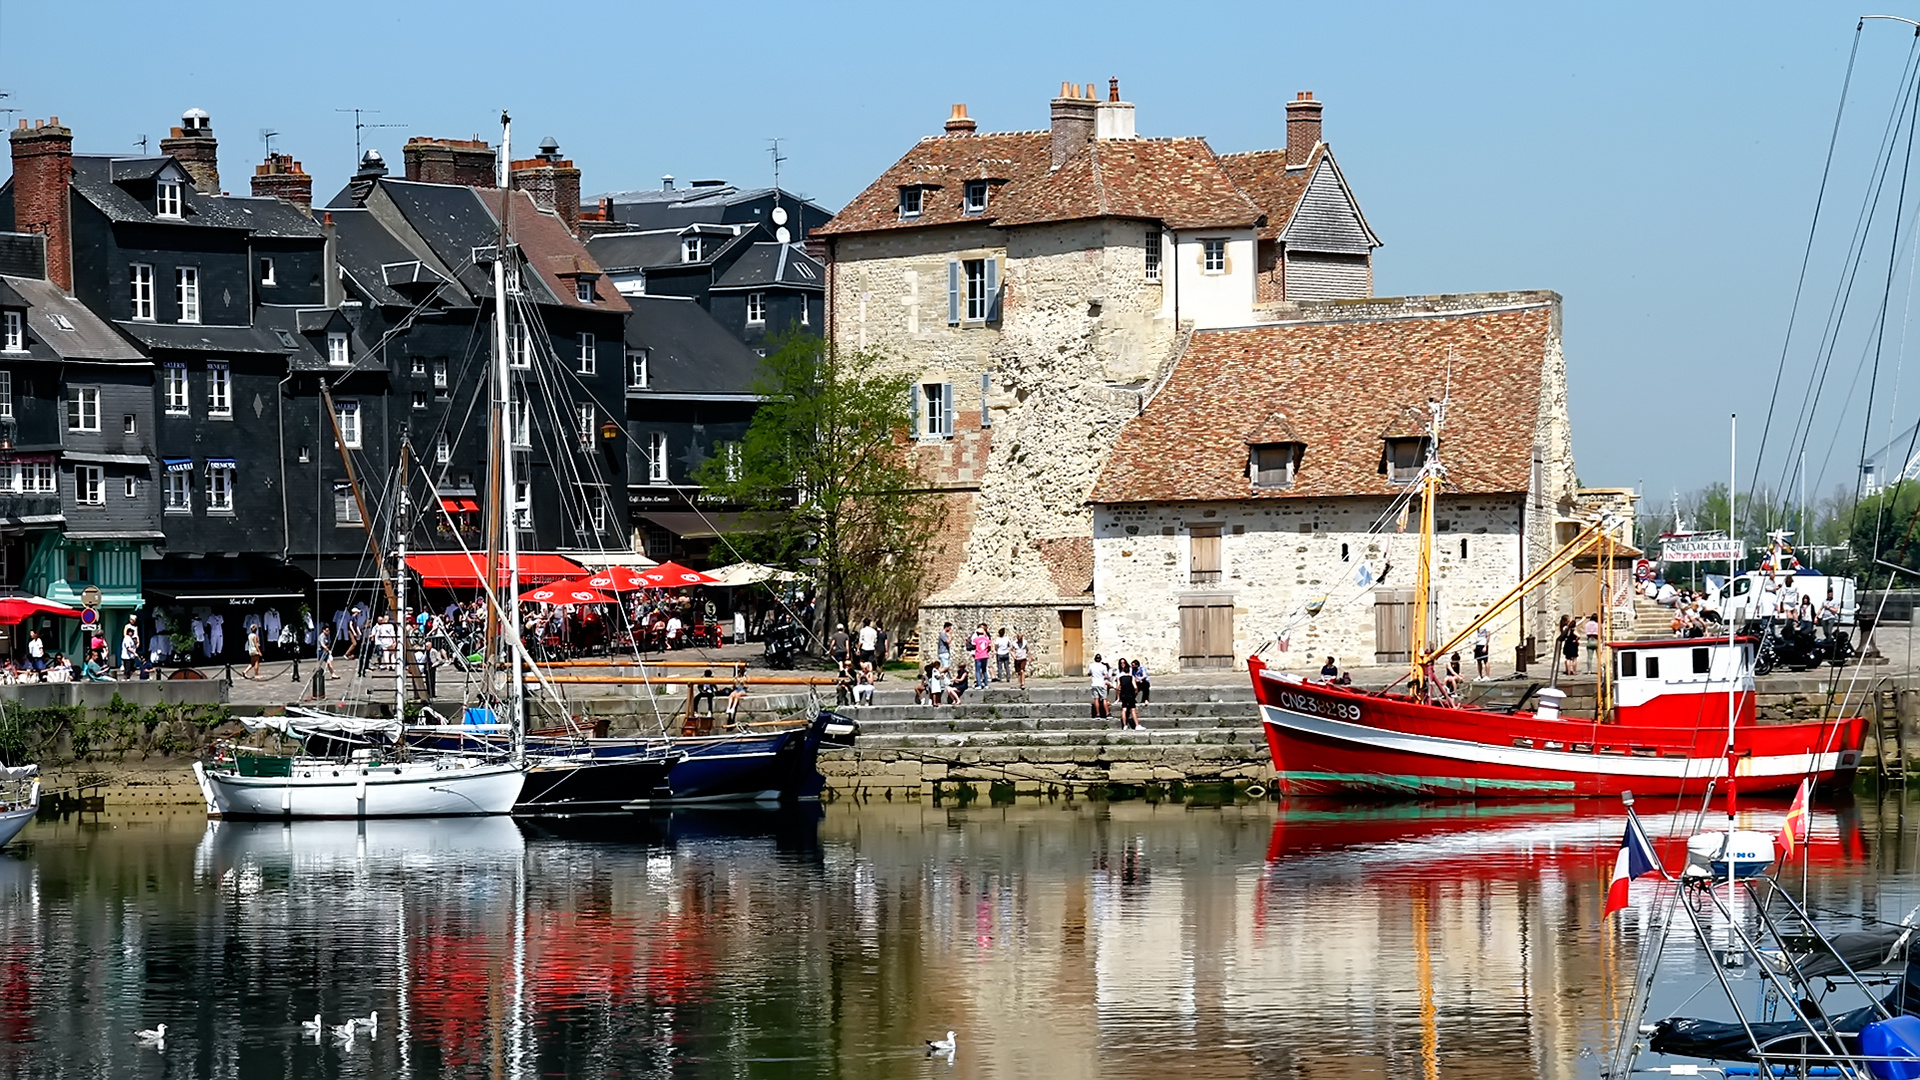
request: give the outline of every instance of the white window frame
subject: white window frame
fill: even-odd
[[[1223,239],[1202,239],[1203,272],[1210,274],[1226,273],[1226,251],[1228,240]]]
[[[700,261],[703,253],[702,237],[696,235],[683,237],[682,244],[682,263],[691,263]]]
[[[516,480],[513,501],[513,516],[515,528],[528,529],[533,528],[532,515],[532,485],[530,481]]]
[[[230,366],[226,363],[209,362],[206,369],[207,383],[207,414],[209,418],[232,418],[232,375]]]
[[[411,392],[411,408],[414,410],[425,410],[428,406],[428,396],[426,391],[416,390]]]
[[[445,464],[451,461],[451,445],[450,438],[447,432],[441,431],[436,433],[435,440],[435,460],[437,464]]]
[[[263,257],[258,260],[259,266],[259,285],[271,287],[277,285],[274,262],[271,257]]]
[[[153,286],[153,265],[144,263],[129,263],[129,272],[131,319],[138,321],[155,321]]]
[[[156,216],[177,220],[183,216],[183,194],[181,181],[164,179],[159,181],[156,187]]]
[[[344,332],[329,332],[327,336],[328,364],[332,366],[349,366],[351,362],[349,335]]]
[[[597,426],[597,410],[592,403],[576,403],[576,421],[577,433],[582,450],[591,450],[594,444],[595,430]]]
[[[167,363],[163,368],[163,386],[164,412],[169,415],[191,415],[190,396],[187,371],[184,364]]]
[[[803,326],[810,325],[810,298],[803,293],[800,297],[802,304],[802,308],[799,323]]]
[[[138,497],[138,482],[135,476],[129,475],[124,478],[124,497],[131,499]]]
[[[764,325],[766,321],[766,299],[765,292],[748,292],[746,299],[746,322],[748,326]]]
[[[52,460],[22,463],[21,470],[22,490],[28,493],[50,494],[56,490],[56,471]]]
[[[411,374],[417,377],[427,375],[427,362],[425,358],[421,357],[412,357],[410,363],[410,368]]]
[[[449,387],[449,379],[448,362],[444,360],[434,360],[432,373],[433,385],[436,389],[445,389]]]
[[[0,315],[0,325],[3,325],[3,335],[0,335],[0,350],[16,353],[25,351],[24,323],[23,314],[17,311],[7,311]]]
[[[510,367],[517,369],[531,369],[534,345],[530,327],[525,323],[518,323],[510,328],[510,342],[509,359]]]
[[[595,333],[582,331],[577,334],[577,373],[583,375],[593,375],[597,373],[597,341]]]
[[[921,422],[917,425],[922,436],[928,439],[945,439],[953,436],[952,423],[954,413],[953,390],[951,383],[922,383],[916,389]]]
[[[963,190],[963,213],[970,215],[984,214],[987,210],[989,198],[989,184],[984,180],[971,180],[965,182]]]
[[[100,432],[100,390],[96,387],[69,387],[67,431],[95,433]]]
[[[645,348],[626,351],[628,380],[627,385],[629,389],[644,390],[650,388],[650,350]]]
[[[924,209],[924,187],[910,185],[899,188],[899,196],[898,213],[901,220],[910,220],[920,217]]]
[[[596,302],[596,296],[592,279],[585,277],[576,278],[576,297],[579,302],[591,304]]]
[[[347,449],[359,449],[362,445],[360,418],[360,403],[356,401],[335,401],[335,413],[340,435],[340,443]]]
[[[74,471],[75,486],[74,495],[76,504],[86,506],[105,506],[104,485],[104,467],[95,465],[76,465]]]
[[[962,272],[964,289],[963,304],[964,321],[970,323],[985,322],[990,311],[991,297],[987,287],[987,259],[962,260]]]
[[[532,445],[531,432],[531,417],[528,402],[520,398],[510,399],[508,413],[511,445],[517,449],[530,449]]]
[[[136,414],[129,413],[123,415],[123,435],[130,436],[134,436],[138,435]]]
[[[609,501],[605,493],[596,493],[591,496],[590,504],[591,526],[594,533],[601,534],[607,532],[609,513]]]
[[[178,322],[188,324],[198,324],[201,320],[197,267],[176,267],[176,300],[178,307]]]
[[[1163,234],[1159,228],[1153,228],[1146,231],[1144,245],[1144,274],[1147,281],[1156,282],[1161,280],[1161,269]]]
[[[13,381],[11,371],[0,370],[0,419],[10,420],[14,418]]]
[[[335,509],[334,520],[337,527],[360,527],[363,523],[358,502],[350,486],[341,483],[334,491]]]
[[[192,513],[191,490],[192,470],[167,470],[163,512],[171,514]]]
[[[665,484],[669,482],[668,440],[665,432],[656,430],[647,432],[646,459],[648,474],[648,484]]]
[[[207,509],[209,513],[224,513],[229,514],[234,512],[234,486],[233,479],[235,470],[229,466],[216,467],[210,465],[207,474]]]

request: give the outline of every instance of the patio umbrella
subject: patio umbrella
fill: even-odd
[[[576,582],[562,582],[551,585],[542,586],[521,595],[520,601],[567,605],[613,603],[614,599]]]
[[[79,617],[82,610],[38,597],[24,596],[10,596],[0,599],[0,624],[11,624],[20,622],[36,614],[46,614],[67,617]]]
[[[642,576],[642,572],[626,567],[607,567],[566,583],[612,593],[622,593],[652,587]]]
[[[639,573],[639,577],[651,587],[660,588],[676,588],[694,585],[718,584],[718,579],[704,573],[684,567],[671,560]]]

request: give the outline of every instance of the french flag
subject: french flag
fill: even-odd
[[[1630,882],[1634,879],[1661,869],[1658,860],[1636,817],[1630,814],[1622,845],[1616,859],[1614,874],[1608,891],[1603,917],[1628,906]]]

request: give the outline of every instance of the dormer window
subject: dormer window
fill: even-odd
[[[924,188],[917,186],[906,186],[899,189],[899,216],[903,219],[917,218],[922,212]]]
[[[17,311],[7,311],[0,314],[0,348],[7,352],[24,352],[24,322],[22,313]]]
[[[595,302],[594,285],[592,279],[584,276],[576,279],[576,297],[579,302],[590,304]]]
[[[176,180],[162,180],[157,184],[156,195],[156,216],[179,219],[182,215],[182,184]]]
[[[1250,449],[1249,475],[1252,485],[1257,488],[1288,488],[1292,486],[1304,455],[1304,444],[1296,442],[1278,442],[1253,445]]]
[[[1389,437],[1384,440],[1385,445],[1382,459],[1381,470],[1392,483],[1409,483],[1419,479],[1426,456],[1428,441],[1424,436],[1409,437]]]
[[[682,248],[683,256],[683,262],[699,262],[702,257],[702,238],[696,235],[683,238]]]
[[[973,180],[966,183],[964,189],[964,213],[969,214],[982,214],[987,210],[989,186],[986,180]]]
[[[328,332],[327,337],[327,348],[328,362],[330,366],[350,366],[349,340],[348,334],[341,332]]]

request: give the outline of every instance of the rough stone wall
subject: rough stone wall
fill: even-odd
[[[1088,598],[1082,597],[1078,604],[1034,603],[947,603],[934,599],[923,605],[919,629],[921,655],[924,662],[931,663],[936,659],[938,635],[944,622],[953,622],[955,629],[954,656],[971,661],[964,644],[978,623],[985,622],[994,635],[1002,626],[1027,637],[1029,648],[1029,674],[1036,676],[1058,676],[1062,674],[1064,634],[1060,611],[1083,610]],[[1082,664],[1097,651],[1090,637],[1083,637]],[[1091,625],[1091,612],[1083,615],[1083,625]]]
[[[1395,533],[1386,499],[1368,497],[1277,502],[1115,505],[1094,508],[1095,590],[1099,629],[1087,651],[1146,658],[1150,670],[1179,671],[1181,600],[1196,594],[1233,596],[1235,664],[1281,635],[1289,638],[1289,651],[1267,653],[1280,669],[1315,670],[1331,654],[1344,666],[1375,663],[1374,590],[1354,583],[1355,574],[1363,564],[1378,576],[1391,558],[1392,569],[1373,588],[1410,589],[1414,582],[1417,536]],[[1443,497],[1436,511],[1434,574],[1442,639],[1457,632],[1519,581],[1523,497],[1509,496]],[[1189,585],[1190,526],[1221,526],[1221,582],[1202,586]],[[1510,658],[1521,636],[1517,615],[1510,613],[1495,624],[1494,658]],[[1326,598],[1319,615],[1306,616],[1306,604]],[[1386,517],[1385,532],[1374,532]]]
[[[1568,521],[1576,517],[1576,480],[1568,405],[1568,387],[1561,335],[1561,310],[1556,296],[1543,369],[1539,410],[1536,421],[1535,444],[1539,462],[1536,481],[1539,486],[1528,516],[1528,567],[1537,566],[1579,531],[1579,526]],[[1560,613],[1575,613],[1578,586],[1571,573],[1563,573],[1545,590],[1538,590],[1529,600],[1527,616],[1531,631],[1543,648],[1550,647]]]

